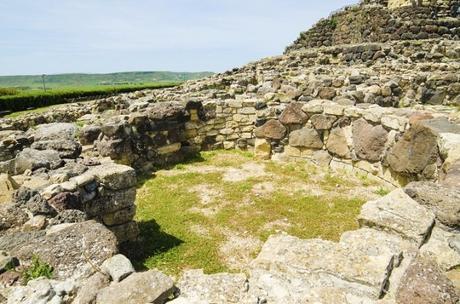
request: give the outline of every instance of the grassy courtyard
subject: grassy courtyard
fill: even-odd
[[[285,232],[302,238],[321,238],[331,240],[338,240],[342,232],[357,228],[356,218],[362,205],[368,200],[375,198],[387,191],[381,184],[364,176],[341,173],[334,173],[306,162],[288,163],[280,163],[269,161],[255,161],[250,153],[234,151],[201,152],[201,157],[185,164],[180,164],[169,170],[159,170],[154,176],[143,181],[139,186],[137,198],[137,220],[140,224],[144,256],[137,261],[137,267],[157,268],[171,275],[178,275],[185,269],[203,268],[206,273],[241,270],[257,255],[264,241],[272,234]]]

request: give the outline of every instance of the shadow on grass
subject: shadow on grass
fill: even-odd
[[[138,181],[137,184],[137,188],[141,188],[147,181],[155,177],[155,172],[161,170],[170,170],[174,168],[178,165],[185,165],[189,164],[205,162],[206,161],[199,152],[194,153],[187,153],[184,155],[179,154],[175,157],[164,162],[161,165],[155,164],[150,172],[137,172],[137,177]]]
[[[184,241],[162,231],[160,225],[153,219],[151,220],[138,222],[140,233],[139,240],[126,243],[121,245],[120,252],[128,257],[132,262],[137,271],[147,270],[145,263],[147,259],[155,255],[167,252],[173,248],[181,245]]]

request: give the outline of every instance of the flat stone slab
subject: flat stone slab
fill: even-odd
[[[369,254],[347,243],[343,244],[318,239],[304,240],[295,237],[284,235],[271,236],[264,245],[261,252],[251,265],[253,269],[260,269],[283,274],[302,281],[308,282],[309,288],[321,288],[325,286],[349,289],[356,295],[377,299],[381,296],[388,281],[389,276],[395,264],[395,257],[399,257],[401,252],[393,252],[382,250],[376,254]]]
[[[202,270],[191,270],[185,272],[177,285],[180,291],[180,297],[170,303],[242,303],[243,300],[247,298],[247,294],[249,287],[246,275],[242,274],[234,274],[222,273],[209,275],[205,275]]]
[[[402,239],[400,236],[382,231],[368,228],[362,228],[357,230],[343,233],[340,240],[340,244],[345,248],[349,248],[351,250],[358,250],[370,256],[393,255],[394,257],[394,267],[399,267],[402,260],[408,256],[414,256],[418,250],[418,247],[412,242]]]
[[[97,304],[127,304],[150,303],[164,303],[171,295],[173,291],[173,283],[172,279],[162,273],[155,270],[150,270],[150,271],[131,274],[129,277],[118,283],[114,283],[100,291],[97,296],[96,301]]]
[[[361,227],[368,227],[386,231],[399,235],[403,238],[414,242],[419,246],[421,246],[431,231],[434,224],[435,217],[433,213],[419,204],[408,196],[402,189],[397,189],[386,196],[379,199],[366,203],[362,208],[358,220]]]

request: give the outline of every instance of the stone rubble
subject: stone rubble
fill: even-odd
[[[16,119],[0,119],[0,303],[194,303],[326,303],[455,303],[459,300],[456,270],[460,263],[459,209],[460,163],[460,116],[453,106],[460,106],[460,20],[450,15],[452,3],[438,0],[438,19],[431,18],[432,9],[428,5],[411,7],[394,0],[365,0],[358,4],[336,12],[306,32],[280,56],[267,58],[230,71],[168,89],[141,91],[87,102],[62,105],[43,113],[32,113]],[[238,274],[205,274],[200,270],[187,270],[177,282],[156,270],[136,273],[128,258],[119,254],[119,247],[137,240],[139,229],[135,220],[137,175],[151,172],[157,167],[179,162],[199,151],[219,148],[251,150],[258,159],[289,160],[304,158],[333,170],[350,169],[380,178],[400,188],[379,199],[365,203],[358,218],[361,229],[344,233],[338,242],[316,239],[304,240],[288,235],[272,235],[245,272]],[[40,278],[23,285],[19,271],[29,265],[34,254],[54,268],[53,279]]]

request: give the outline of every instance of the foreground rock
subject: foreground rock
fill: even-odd
[[[399,235],[405,239],[415,242],[418,246],[422,245],[428,236],[434,224],[434,215],[429,211],[410,198],[403,190],[399,189],[393,191],[388,195],[380,199],[366,203],[362,208],[361,212],[358,219],[360,225],[391,232]]]
[[[229,274],[225,273],[210,275],[205,275],[202,270],[192,270],[184,273],[181,279],[177,285],[180,297],[170,302],[171,304],[202,303],[242,303],[247,298],[249,289],[249,284],[245,275],[241,274]]]
[[[97,296],[96,303],[99,304],[127,304],[150,303],[163,303],[172,295],[173,289],[173,281],[165,275],[155,270],[151,270],[146,272],[132,274],[124,280],[119,283],[114,283],[100,291]]]
[[[404,304],[414,303],[421,304],[437,303],[442,304],[454,304],[459,302],[460,298],[452,283],[442,272],[436,263],[429,259],[422,257],[418,257],[409,267],[403,278],[397,294],[397,303]]]
[[[3,248],[22,261],[30,261],[33,255],[37,255],[42,261],[47,263],[55,269],[54,276],[57,279],[63,279],[72,278],[76,279],[89,276],[96,271],[95,266],[102,264],[102,262],[116,254],[118,250],[116,237],[106,228],[101,224],[91,221],[87,222],[65,225],[60,229],[55,229],[52,233],[38,232],[18,232],[8,233],[0,237],[0,248]]]

